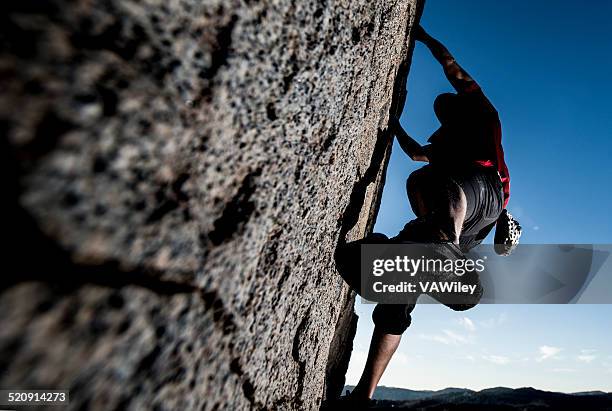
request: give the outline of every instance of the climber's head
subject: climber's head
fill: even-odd
[[[434,102],[434,109],[435,113],[441,124],[445,124],[452,123],[453,119],[457,118],[460,107],[459,101],[460,97],[456,94],[452,93],[444,93],[437,96]]]

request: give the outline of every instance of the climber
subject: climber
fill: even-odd
[[[521,228],[505,209],[509,198],[509,175],[501,143],[501,128],[498,114],[475,81],[463,70],[444,46],[418,26],[414,37],[426,46],[441,65],[447,78],[457,92],[441,94],[434,101],[434,111],[442,126],[428,139],[429,145],[422,146],[406,134],[396,119],[392,119],[390,125],[401,147],[411,159],[430,163],[411,174],[407,182],[407,190],[410,204],[417,218],[408,223],[396,237],[388,239],[383,234],[374,234],[361,241],[347,244],[337,255],[340,273],[354,270],[348,259],[360,243],[399,243],[403,242],[446,243],[465,253],[482,241],[496,225],[495,243],[503,247],[495,249],[500,254],[506,255],[517,245]],[[371,398],[386,367],[399,344],[402,333],[409,327],[414,304],[378,304],[373,313],[375,327],[366,364],[360,381],[347,399],[361,401]],[[479,290],[471,300],[466,300],[464,304],[445,304],[455,310],[466,310],[477,304],[483,291],[476,275],[472,281]],[[348,280],[354,289],[358,286]]]
[[[425,44],[443,67],[446,77],[458,93],[445,93],[438,96],[434,103],[434,111],[442,126],[428,139],[429,145],[421,146],[404,132],[397,119],[392,119],[391,125],[403,150],[415,161],[423,161],[431,163],[412,173],[407,182],[407,192],[412,209],[419,218],[430,215],[442,226],[449,240],[460,244],[465,251],[480,243],[493,228],[508,202],[510,192],[509,175],[501,142],[501,128],[497,112],[485,96],[477,83],[463,70],[444,46],[425,32],[422,26],[417,26],[415,38]],[[455,195],[448,200],[448,186],[454,186],[459,185],[450,191]],[[500,196],[500,185],[503,189],[503,196]]]

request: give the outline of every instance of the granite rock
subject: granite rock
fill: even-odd
[[[370,231],[376,214],[390,148],[387,126],[400,67],[409,65],[409,33],[419,14],[419,0],[371,1],[57,0],[5,0],[0,7],[0,124],[6,200],[3,222],[10,241],[0,297],[0,385],[4,387],[69,389],[72,409],[314,409],[325,395],[337,395],[348,360],[356,322],[352,294],[336,272],[332,255],[340,238],[358,239]]]

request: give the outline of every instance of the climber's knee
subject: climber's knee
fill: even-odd
[[[342,243],[337,246],[334,256],[337,270],[345,281],[357,294],[361,295],[361,260],[360,256],[362,244],[383,244],[389,241],[386,235],[378,233],[372,233],[363,239],[346,243]]]
[[[407,304],[403,305],[395,304],[377,304],[372,315],[376,330],[386,334],[400,335],[411,325],[411,313],[414,307],[414,304]]]
[[[413,212],[418,216],[422,216],[428,212],[427,202],[428,195],[427,191],[433,186],[431,171],[428,165],[411,173],[406,182],[406,192]]]
[[[427,183],[433,176],[433,171],[430,165],[426,165],[412,172],[409,176],[407,180],[407,190],[413,189],[417,189],[427,184]]]
[[[409,199],[412,195],[419,190],[421,184],[420,183],[422,179],[422,174],[421,169],[420,169],[411,173],[406,181],[406,189]]]

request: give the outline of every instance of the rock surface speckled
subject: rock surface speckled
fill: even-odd
[[[10,238],[0,297],[0,387],[69,389],[72,409],[314,409],[326,395],[336,395],[347,362],[355,325],[351,294],[335,270],[332,256],[341,233],[357,239],[372,229],[389,149],[387,123],[398,66],[410,56],[409,33],[419,14],[417,0],[387,2],[359,1],[113,0],[4,0],[0,8],[0,125],[6,201],[3,224]]]

